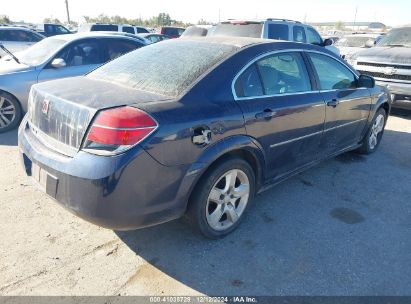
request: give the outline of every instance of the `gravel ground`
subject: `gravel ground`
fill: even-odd
[[[183,220],[178,220],[152,228],[129,232],[115,232],[94,226],[72,215],[34,187],[24,174],[18,159],[16,131],[0,135],[0,231],[0,295],[193,295],[198,294],[219,295],[411,295],[411,115],[391,116],[379,152],[366,157],[351,153],[341,155],[289,180],[258,196],[243,223],[235,233],[219,241],[206,240],[193,233]]]

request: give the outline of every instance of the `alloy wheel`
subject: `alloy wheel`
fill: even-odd
[[[9,100],[4,97],[0,97],[0,129],[8,127],[14,120],[16,117],[16,109],[13,103]]]
[[[371,130],[369,138],[369,146],[372,151],[377,145],[379,140],[379,136],[381,132],[382,132],[384,128],[385,120],[384,115],[380,114],[376,117],[376,118],[371,128]]]
[[[208,223],[211,228],[217,231],[225,230],[229,228],[237,222],[246,208],[250,194],[250,183],[246,174],[241,169],[233,169],[223,174],[217,181],[212,188],[207,199],[206,212],[206,218]]]

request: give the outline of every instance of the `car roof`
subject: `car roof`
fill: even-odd
[[[280,18],[267,18],[265,19],[228,19],[221,22],[222,23],[231,23],[240,22],[259,23],[263,23],[268,21],[275,22],[291,23],[302,24],[300,21],[293,20]]]
[[[32,32],[36,32],[37,34],[37,32],[31,29],[26,27],[12,26],[0,26],[0,29],[3,30],[3,29],[6,30],[23,30]]]
[[[186,37],[181,37],[178,39],[189,41],[187,40],[194,41],[201,41],[206,43],[215,44],[221,44],[234,46],[239,48],[243,48],[249,46],[258,44],[271,43],[286,42],[290,41],[275,40],[271,39],[255,38],[247,37],[225,36],[188,36]],[[297,45],[301,45],[300,43]]]
[[[143,41],[143,39],[142,38],[135,35],[127,33],[117,32],[79,32],[77,33],[54,36],[52,37],[58,39],[67,41],[71,41],[83,38],[103,38],[108,37],[106,38],[120,37],[131,38],[136,40]]]

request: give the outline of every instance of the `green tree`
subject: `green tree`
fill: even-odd
[[[342,21],[338,21],[337,23],[336,21],[335,28],[338,30],[344,30],[345,26],[345,25]]]
[[[62,24],[62,23],[59,19],[55,18],[45,18],[43,21],[43,23],[49,23],[58,24]]]
[[[0,15],[0,23],[8,24],[12,22],[8,16],[6,15]]]

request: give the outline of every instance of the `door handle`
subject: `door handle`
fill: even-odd
[[[267,120],[271,119],[274,115],[275,117],[276,112],[271,110],[272,109],[266,109],[262,112],[258,112],[260,113],[255,114],[255,118],[258,119],[265,119]]]
[[[332,106],[334,109],[339,103],[338,99],[332,99],[332,100],[327,102],[327,106]]]

